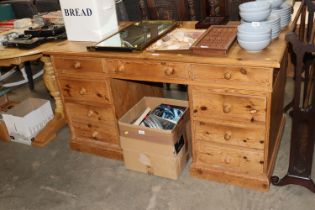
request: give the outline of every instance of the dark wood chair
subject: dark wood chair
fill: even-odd
[[[239,11],[239,5],[246,2],[252,1],[254,0],[225,0],[227,1],[226,6],[226,12],[228,16],[229,20],[240,20]]]
[[[281,186],[290,184],[294,184],[303,186],[315,193],[315,185],[311,177],[314,147],[315,131],[315,55],[314,32],[314,22],[315,2],[310,0],[303,0],[299,9],[296,17],[290,27],[290,32],[286,34],[286,39],[290,46],[294,62],[294,83],[294,94],[292,104],[292,127],[291,136],[290,155],[289,168],[287,174],[281,179],[276,176],[271,177],[271,181],[274,185]],[[300,18],[300,23],[298,26],[298,18]],[[308,18],[306,18],[306,14],[308,14]]]
[[[142,19],[155,20],[182,20],[180,21],[189,20],[195,20],[195,15],[194,0],[139,0],[139,4],[142,15]]]

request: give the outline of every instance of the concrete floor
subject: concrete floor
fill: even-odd
[[[98,210],[191,210],[273,210],[315,210],[314,194],[304,188],[297,186],[276,187],[272,186],[269,192],[263,193],[232,186],[199,179],[189,176],[188,165],[179,179],[174,181],[126,170],[122,162],[73,151],[69,149],[69,129],[66,127],[60,131],[56,139],[44,148],[31,147],[17,143],[4,143],[0,141],[0,210],[39,210],[56,209],[65,210],[79,209]],[[287,123],[276,165],[274,175],[285,175],[288,165],[290,126],[290,118],[287,116]],[[14,90],[11,94],[12,99],[20,100],[29,96],[50,98],[40,79],[36,84],[36,92],[32,93],[24,86]],[[286,92],[291,94],[290,81]],[[287,102],[290,96],[285,96]]]

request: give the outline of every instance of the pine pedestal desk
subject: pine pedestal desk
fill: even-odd
[[[204,57],[191,55],[142,52],[134,53],[102,52],[90,52],[85,48],[92,43],[66,41],[45,52],[46,69],[56,80],[61,94],[55,94],[55,99],[63,102],[58,104],[58,110],[64,110],[72,134],[71,147],[77,150],[117,159],[123,158],[119,140],[119,133],[117,121],[121,116],[144,96],[162,96],[162,89],[155,83],[172,83],[188,85],[188,95],[190,107],[192,142],[192,163],[190,167],[191,175],[197,177],[264,191],[269,190],[269,179],[272,174],[285,122],[283,112],[287,59],[287,47],[283,32],[279,39],[273,41],[267,49],[259,53],[248,53],[240,48],[236,43],[231,49],[227,57]]]

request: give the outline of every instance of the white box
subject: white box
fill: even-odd
[[[33,138],[38,134],[41,129],[45,127],[48,122],[53,118],[53,112],[49,101],[48,100],[33,98],[29,98],[18,104],[11,109],[4,113],[1,114],[8,130],[11,140],[13,141],[30,145]]]
[[[89,41],[98,42],[112,34],[118,30],[118,25],[116,12],[115,1],[116,0],[60,0],[61,7],[67,34],[68,40],[77,41]]]

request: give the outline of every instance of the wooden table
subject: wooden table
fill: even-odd
[[[62,102],[61,101],[59,91],[55,79],[54,72],[49,62],[49,58],[43,56],[42,52],[57,46],[62,42],[53,42],[51,43],[47,43],[40,46],[36,48],[28,50],[23,50],[15,48],[6,48],[0,45],[0,66],[4,66],[19,65],[25,62],[34,61],[40,59],[45,63],[44,81],[46,86],[50,92],[51,95],[53,96],[56,103],[55,114],[54,119],[50,121],[47,125],[36,137],[32,144],[36,146],[44,146],[51,140],[55,137],[57,132],[61,128],[65,125],[65,121]]]
[[[248,53],[235,44],[226,57],[204,57],[191,55],[143,52],[135,53],[95,52],[87,52],[86,47],[94,43],[82,42],[65,42],[53,49],[47,50],[44,54],[50,56],[51,62],[46,58],[45,62],[51,74],[55,73],[62,100],[71,131],[71,148],[78,150],[117,159],[123,159],[119,140],[119,136],[124,134],[119,132],[117,121],[122,115],[144,96],[161,96],[161,88],[151,83],[171,83],[188,85],[192,138],[192,156],[191,175],[198,177],[265,191],[269,189],[269,179],[272,174],[285,122],[282,110],[284,97],[287,60],[287,48],[283,32],[279,39],[273,41],[267,49],[259,53]]]

